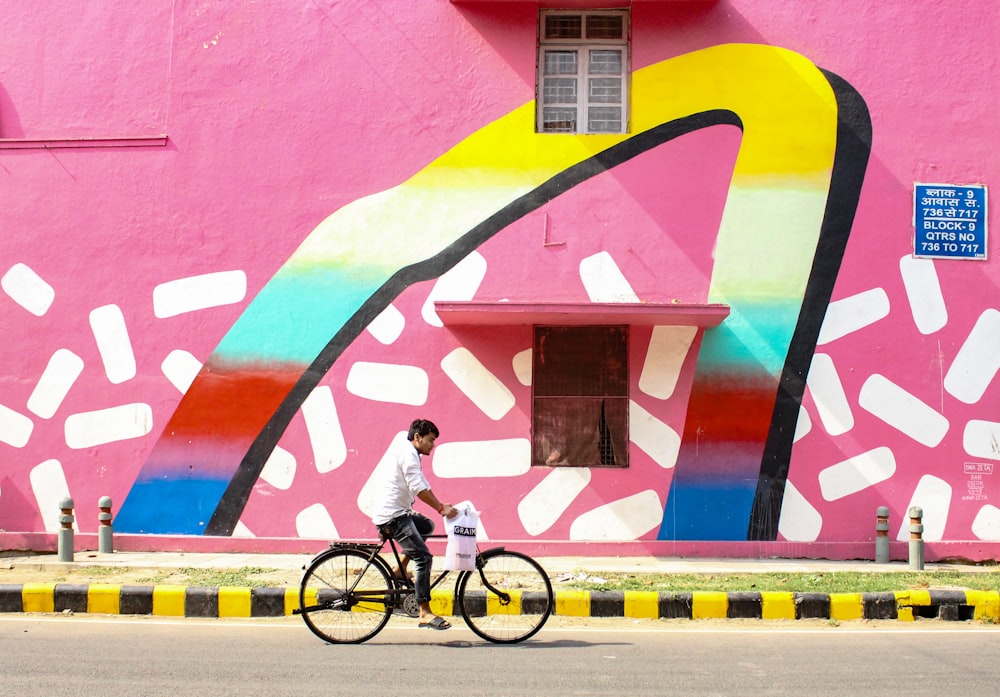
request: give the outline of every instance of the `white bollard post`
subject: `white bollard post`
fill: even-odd
[[[112,505],[112,500],[109,496],[104,496],[99,499],[99,530],[98,549],[99,553],[113,553],[113,536],[112,515],[111,511]]]
[[[58,532],[58,540],[57,544],[59,560],[63,562],[74,562],[74,535],[73,524],[74,520],[73,511],[74,503],[71,498],[66,497],[59,502],[61,512],[59,520],[60,524],[60,528]]]
[[[909,510],[910,528],[909,553],[909,568],[913,570],[924,570],[924,545],[922,537],[923,530],[922,519],[922,508],[913,505]]]
[[[890,527],[889,522],[890,509],[885,506],[880,506],[877,510],[876,538],[875,545],[875,562],[883,564],[888,563],[890,559],[889,539],[888,535]]]

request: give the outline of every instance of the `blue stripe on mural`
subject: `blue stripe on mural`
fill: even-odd
[[[148,480],[137,480],[130,491],[128,496],[114,520],[114,526],[117,531],[135,533],[201,535],[214,510],[216,502],[220,499],[228,484],[228,480],[216,479],[172,479],[159,478]]]
[[[664,513],[663,521],[658,538],[662,540],[703,540],[720,541],[745,539],[747,524],[753,503],[757,480],[755,475],[752,479],[683,482],[673,480]]]

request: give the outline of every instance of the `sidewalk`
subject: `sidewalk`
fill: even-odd
[[[538,561],[552,578],[573,571],[636,573],[767,573],[781,571],[792,573],[825,572],[879,572],[908,570],[908,563],[900,560],[881,565],[869,560],[844,561],[817,559],[749,559],[638,557],[595,557],[563,556],[559,557],[537,557]],[[229,569],[254,567],[299,570],[312,558],[312,554],[270,554],[159,552],[115,552],[107,555],[95,551],[75,552],[73,565],[92,566],[176,569],[188,567],[196,568]],[[0,570],[11,564],[47,567],[64,565],[55,554],[28,554],[0,557]],[[925,571],[989,572],[996,567],[949,563],[925,563]]]
[[[193,617],[271,617],[291,614],[298,602],[297,577],[313,555],[134,552],[77,552],[72,563],[61,562],[55,554],[0,556],[0,612],[98,612],[110,614],[147,614]],[[581,591],[565,589],[560,584],[580,575],[593,579],[603,573],[670,573],[709,574],[782,572],[793,573],[877,572],[910,570],[906,561],[877,564],[871,561],[631,557],[547,557],[537,559],[552,579],[555,596],[555,614],[596,617],[778,619],[818,618],[835,620],[940,618],[1000,620],[1000,599],[995,591],[937,590],[898,591],[894,593],[855,593],[703,592],[681,593],[630,591]],[[288,582],[282,588],[207,588],[96,583],[84,584],[41,582],[5,583],[4,570],[19,569],[21,577],[36,570],[39,578],[53,578],[53,574],[90,566],[130,569],[218,569],[259,568],[286,570]],[[991,572],[994,568],[950,563],[925,563],[925,571]],[[452,614],[450,590],[434,598],[441,606],[439,614]]]

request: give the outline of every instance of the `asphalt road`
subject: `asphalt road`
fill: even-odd
[[[73,616],[0,615],[0,663],[5,694],[23,697],[74,695],[177,697],[184,695],[295,695],[406,696],[439,695],[466,697],[608,695],[740,695],[894,695],[1000,695],[995,659],[1000,651],[1000,629],[980,624],[927,622],[903,626],[898,623],[796,623],[596,620],[553,620],[535,639],[520,645],[501,646],[484,643],[461,625],[443,633],[416,629],[406,620],[396,620],[372,642],[357,646],[329,646],[314,638],[296,618],[245,621]]]

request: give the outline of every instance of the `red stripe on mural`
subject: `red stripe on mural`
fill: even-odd
[[[743,376],[736,380],[724,375],[714,375],[711,381],[693,385],[686,419],[683,439],[685,443],[727,442],[732,443],[765,443],[770,428],[776,393],[776,384],[769,375],[766,383],[762,380],[751,383]]]
[[[244,439],[249,436],[251,440],[260,432],[296,383],[303,370],[301,366],[263,369],[255,369],[244,366],[233,368],[206,365],[190,388],[165,429],[164,437],[185,437],[206,435],[216,439]]]

